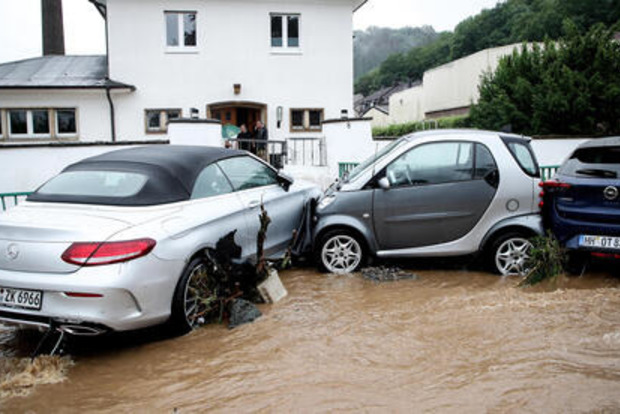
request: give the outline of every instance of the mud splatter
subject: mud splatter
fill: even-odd
[[[46,384],[54,384],[62,382],[66,379],[69,368],[73,365],[73,361],[69,357],[47,356],[41,356],[32,360],[29,358],[0,358],[0,393],[0,401],[6,398],[19,396],[23,397],[28,395],[33,391],[36,386]]]

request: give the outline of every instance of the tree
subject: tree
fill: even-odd
[[[558,134],[578,135],[615,134],[620,133],[620,43],[612,40],[614,31],[601,24],[593,27],[585,34],[581,34],[577,24],[568,21],[564,27],[564,37],[558,42],[546,41],[544,45],[531,48],[526,46],[501,60],[495,73],[485,75],[479,89],[480,95],[479,103],[471,109],[471,118],[473,125],[479,128],[498,130],[510,125],[513,131],[533,135]]]

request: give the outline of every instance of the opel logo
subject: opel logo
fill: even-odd
[[[12,243],[14,244],[10,244],[7,246],[6,255],[9,260],[16,260],[20,254],[17,244]]]
[[[604,189],[604,196],[606,199],[611,201],[617,199],[619,194],[619,190],[615,187],[613,186],[609,186]]]

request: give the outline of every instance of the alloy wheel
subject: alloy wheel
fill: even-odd
[[[359,242],[353,236],[342,235],[336,235],[328,239],[324,244],[321,251],[321,260],[326,269],[330,272],[340,274],[344,274],[353,272],[361,262],[363,254],[362,248]]]
[[[207,318],[214,308],[217,297],[215,285],[207,270],[206,264],[200,263],[193,268],[189,276],[185,290],[184,299],[184,313],[188,325],[192,330],[204,324]]]
[[[501,275],[506,276],[516,275],[523,276],[527,274],[529,270],[530,264],[529,265],[530,257],[529,252],[532,247],[531,243],[526,239],[521,237],[512,237],[502,242],[497,249],[495,253],[495,263],[497,268]]]

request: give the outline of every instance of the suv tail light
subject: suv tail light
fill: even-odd
[[[125,262],[147,255],[156,245],[155,241],[149,238],[128,241],[108,242],[97,242],[73,243],[61,256],[62,260],[68,263],[83,266],[94,266]]]
[[[549,193],[563,192],[571,188],[571,184],[561,182],[556,180],[550,180],[548,181],[540,182],[539,185],[542,189],[539,195],[541,200],[539,203],[539,208],[543,209],[544,205],[544,201],[545,191],[549,191]]]

